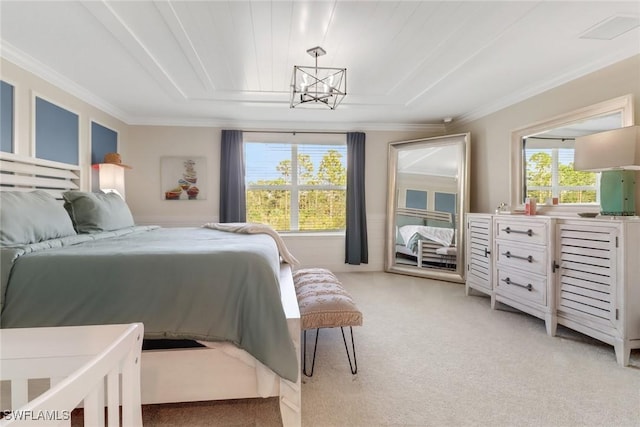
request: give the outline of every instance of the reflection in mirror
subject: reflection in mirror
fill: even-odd
[[[468,134],[390,143],[389,148],[389,165],[386,270],[392,272],[430,277],[459,282],[464,279],[463,242],[462,214],[468,212],[466,191],[467,176]]]
[[[633,125],[633,102],[631,94],[593,105],[540,122],[512,132],[512,146],[511,209],[522,205],[527,197],[536,197],[539,206],[552,206],[557,199],[558,206],[554,205],[552,209],[560,208],[565,209],[573,207],[584,209],[591,206],[596,210],[599,204],[599,173],[577,171],[573,170],[573,162],[576,137],[627,126]]]
[[[575,137],[577,137],[622,127],[622,115],[619,111],[553,129],[540,133],[523,137],[522,150],[524,166],[524,198],[536,198],[541,203],[552,205],[554,197],[559,205],[575,204],[599,206],[600,201],[600,188],[599,183],[600,173],[574,170]]]

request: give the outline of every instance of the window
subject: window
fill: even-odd
[[[543,204],[547,198],[557,197],[560,204],[580,204],[599,203],[599,173],[577,171],[573,169],[574,153],[574,140],[570,138],[534,137],[524,138],[525,197],[535,198]]]
[[[307,134],[297,135],[288,135],[274,134],[270,135],[246,133],[244,137],[246,172],[245,181],[246,185],[247,221],[269,224],[278,231],[329,231],[344,230],[346,226],[346,161],[347,149],[344,135]]]

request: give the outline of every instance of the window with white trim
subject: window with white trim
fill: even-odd
[[[347,157],[346,136],[342,134],[274,134],[245,132],[244,136],[246,200],[247,221],[268,224],[278,231],[335,231],[344,230],[346,226],[346,183]]]
[[[560,204],[598,204],[600,200],[599,187],[600,174],[598,173],[574,170],[574,138],[532,137],[524,138],[524,150],[525,198],[536,198],[540,203],[544,203],[548,198],[557,197]]]

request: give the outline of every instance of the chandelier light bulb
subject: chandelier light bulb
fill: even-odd
[[[302,82],[300,85],[300,91],[304,93],[306,93],[308,90],[308,86],[309,86],[307,74],[302,74]]]

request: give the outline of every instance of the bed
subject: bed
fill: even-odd
[[[80,169],[74,166],[2,153],[0,157],[0,188],[2,192],[2,277],[0,327],[5,328],[62,326],[143,322],[147,342],[164,344],[143,352],[141,368],[142,404],[279,396],[283,425],[300,425],[300,317],[289,265],[281,262],[277,244],[270,235],[230,233],[201,227],[185,228],[166,228],[134,225],[128,207],[116,194],[100,195],[79,191]]]
[[[453,217],[451,213],[445,212],[406,208],[398,208],[396,212],[396,258],[409,260],[419,267],[427,267],[456,268],[455,226],[453,222]]]

